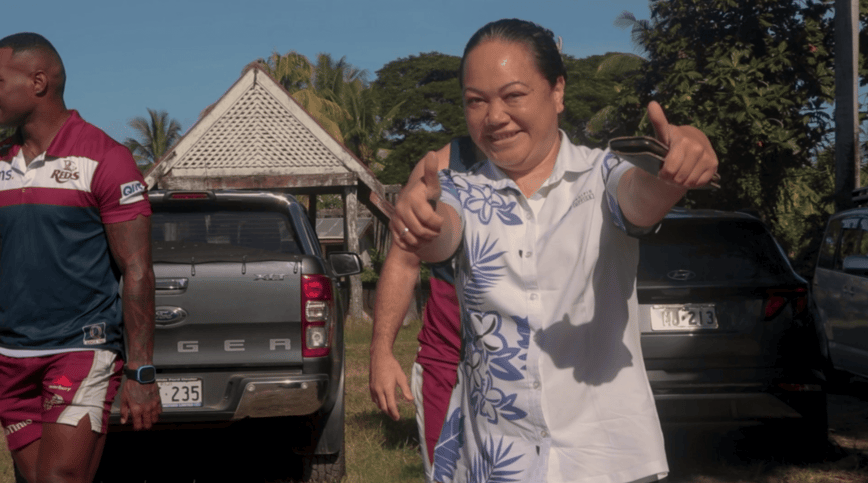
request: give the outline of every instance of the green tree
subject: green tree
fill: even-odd
[[[167,111],[159,111],[148,108],[149,118],[137,117],[129,121],[128,125],[136,131],[138,138],[127,138],[123,143],[131,152],[137,163],[145,169],[161,158],[175,143],[181,136],[181,125],[175,120],[169,118]]]
[[[259,59],[254,62],[261,66],[285,88],[302,106],[309,113],[319,122],[322,127],[340,142],[344,142],[340,124],[348,115],[340,105],[332,99],[330,93],[318,92],[315,84],[316,76],[316,66],[305,56],[294,51],[290,51],[282,55],[276,52],[266,59]]]
[[[390,151],[380,178],[384,183],[397,184],[405,182],[413,166],[427,151],[440,148],[455,136],[466,135],[468,131],[464,120],[462,96],[458,81],[460,58],[436,52],[430,52],[391,61],[377,72],[377,80],[372,84],[373,94],[380,103],[380,112],[390,113],[393,119],[384,133],[384,144]]]
[[[615,101],[623,74],[620,70],[604,68],[606,64],[624,55],[619,53],[609,53],[578,59],[564,54],[564,62],[567,72],[567,80],[564,99],[565,109],[560,118],[560,126],[573,142],[591,147],[603,147],[606,140],[602,133],[594,129],[591,125],[597,114]]]
[[[723,188],[713,193],[694,191],[688,195],[686,204],[732,209],[749,206],[757,209],[789,251],[798,246],[798,235],[785,227],[781,215],[794,195],[789,181],[796,179],[807,169],[817,169],[814,161],[830,130],[829,106],[834,96],[830,3],[820,0],[738,2],[729,0],[656,0],[651,2],[650,28],[643,31],[640,39],[647,55],[648,62],[616,101],[622,134],[651,133],[644,113],[647,103],[654,98],[662,104],[671,123],[695,125],[709,136],[720,159]]]
[[[257,60],[276,80],[331,134],[363,161],[370,164],[375,158],[375,153],[391,115],[388,111],[383,115],[370,89],[366,71],[358,69],[347,62],[345,56],[336,61],[327,53],[318,53],[315,65],[299,53],[291,51],[282,55],[275,52],[267,59]]]

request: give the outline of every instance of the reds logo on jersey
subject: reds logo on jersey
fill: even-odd
[[[74,161],[67,159],[63,160],[64,165],[62,170],[54,170],[50,177],[60,184],[66,183],[67,181],[74,180],[78,180],[80,177],[77,167]]]

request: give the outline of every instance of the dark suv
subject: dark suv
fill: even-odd
[[[699,423],[744,425],[779,422],[798,429],[806,442],[826,441],[827,425],[826,399],[821,368],[820,346],[808,309],[808,283],[794,271],[783,252],[761,220],[746,214],[716,211],[674,209],[664,220],[657,231],[641,239],[637,285],[640,308],[641,342],[647,371],[662,423]]]

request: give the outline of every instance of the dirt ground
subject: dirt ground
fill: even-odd
[[[759,482],[766,483],[827,482],[868,483],[868,381],[855,379],[848,383],[829,387],[828,400],[829,424],[829,441],[825,448],[805,452],[797,437],[780,435],[760,426],[727,432],[664,428],[671,473],[666,483],[698,482],[705,483],[726,483]]]

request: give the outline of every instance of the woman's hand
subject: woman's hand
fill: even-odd
[[[429,152],[417,165],[400,195],[389,226],[393,235],[392,240],[402,249],[414,253],[422,260],[428,262],[439,262],[452,256],[460,243],[461,231],[461,223],[457,212],[447,204],[438,202],[441,193],[438,170],[448,165],[449,149],[442,149],[436,152]]]
[[[653,101],[648,105],[648,116],[654,128],[657,139],[670,147],[662,168],[658,174],[658,178],[672,185],[688,189],[704,186],[709,182],[717,171],[718,159],[707,136],[698,129],[692,126],[676,126],[669,124],[662,108],[657,102]]]
[[[439,161],[437,152],[430,151],[418,164],[415,171],[422,167],[422,176],[411,176],[407,184],[402,190],[396,205],[395,214],[391,220],[390,225],[393,235],[393,241],[404,250],[415,252],[428,244],[440,234],[444,219],[434,210],[440,195],[440,186],[438,174]]]

